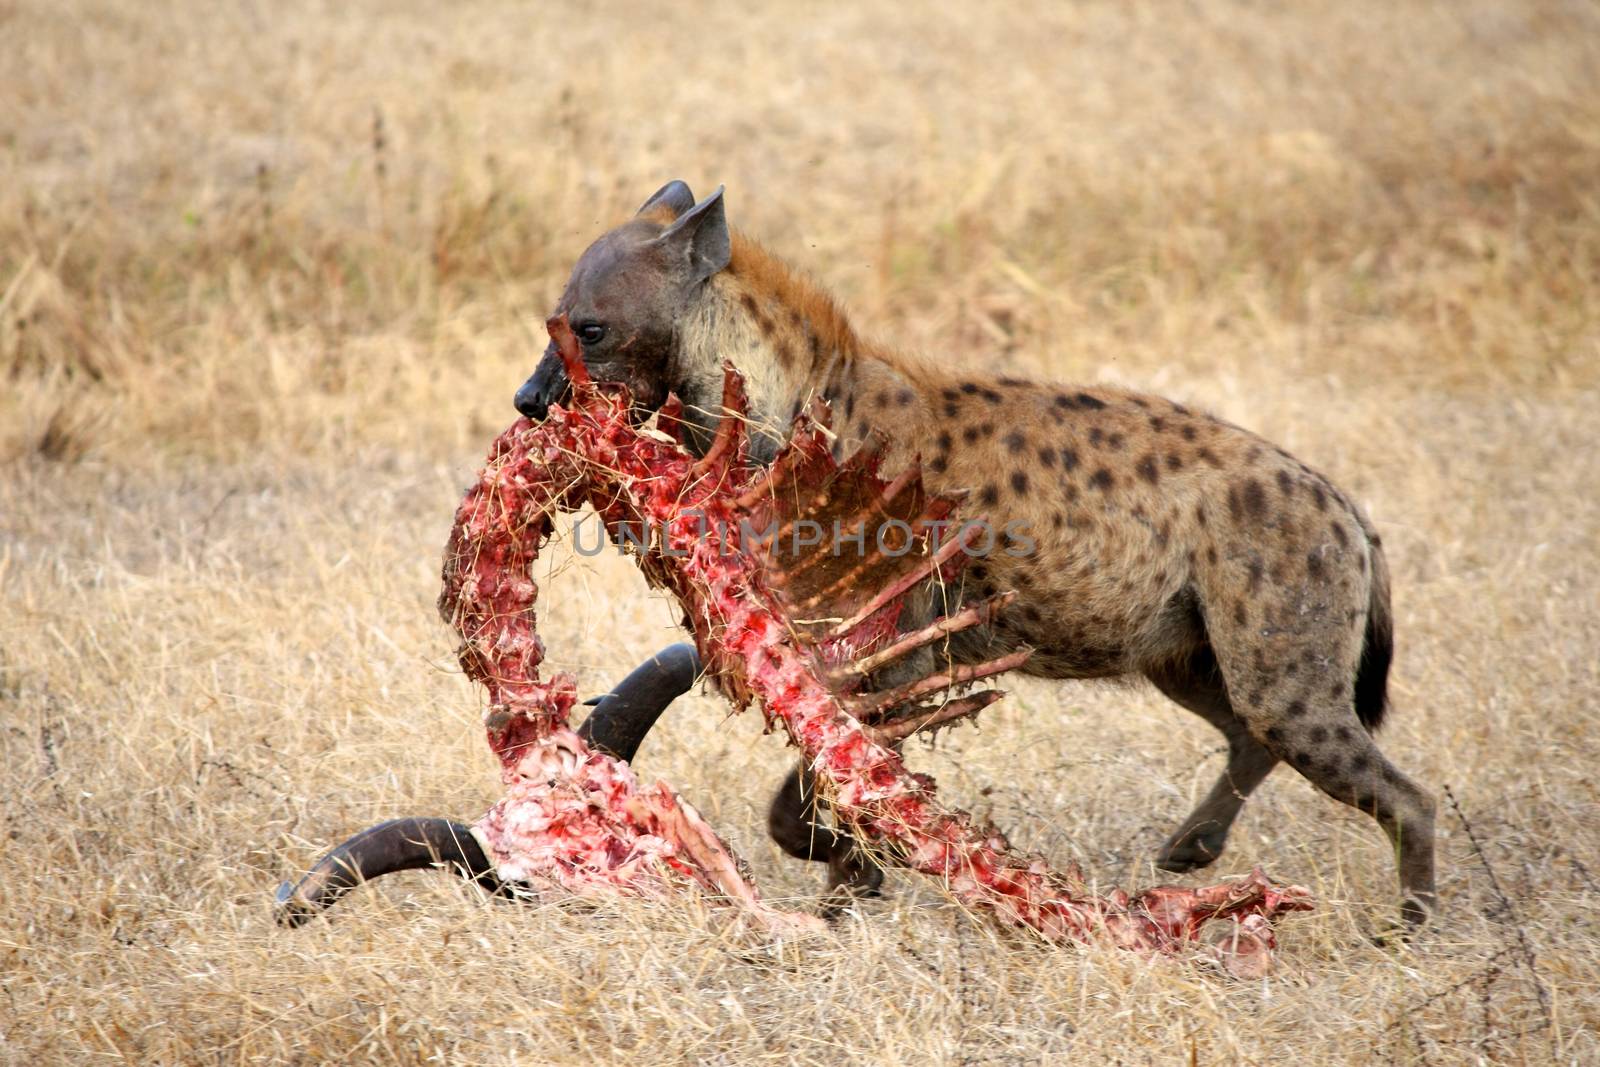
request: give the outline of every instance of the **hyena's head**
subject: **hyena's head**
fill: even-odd
[[[686,183],[674,180],[648,199],[633,218],[597,239],[580,258],[553,314],[565,314],[581,346],[583,362],[594,380],[625,383],[639,407],[654,411],[679,384],[686,368],[679,366],[680,324],[712,276],[729,264],[732,243],[724,215],[721,188],[698,204]],[[571,386],[552,341],[534,372],[514,397],[517,410],[532,419],[543,420],[550,405],[563,399]]]

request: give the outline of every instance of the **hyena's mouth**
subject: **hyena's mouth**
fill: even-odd
[[[571,394],[571,382],[563,363],[553,351],[547,351],[534,372],[518,390],[514,398],[514,406],[519,413],[536,422],[542,422],[547,416],[551,406],[569,402]]]

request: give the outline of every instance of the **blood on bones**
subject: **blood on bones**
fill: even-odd
[[[1204,938],[1237,974],[1265,971],[1278,914],[1312,907],[1305,888],[1273,885],[1261,872],[1205,889],[1169,887],[1094,895],[1076,866],[1051,870],[1041,859],[1015,854],[998,829],[940,805],[932,779],[908,771],[891,744],[913,732],[973,715],[1002,694],[952,692],[1016,666],[1025,652],[872,693],[867,679],[884,664],[1004,610],[1005,597],[970,607],[909,634],[898,627],[903,599],[918,583],[954,574],[967,541],[961,534],[923,552],[784,555],[782,532],[807,519],[825,528],[899,520],[928,545],[935,525],[945,526],[954,504],[925,494],[915,470],[886,483],[870,449],[838,466],[814,417],[807,416],[772,465],[757,469],[745,457],[742,385],[729,371],[718,437],[702,459],[682,448],[670,433],[678,412],[670,400],[653,430],[635,426],[625,393],[590,381],[564,318],[549,323],[573,384],[573,401],[537,425],[519,420],[495,442],[484,470],[459,510],[447,553],[441,610],[462,633],[461,663],[490,692],[486,726],[508,793],[473,829],[501,879],[580,892],[607,887],[656,894],[675,879],[688,879],[729,897],[778,926],[806,921],[765,908],[738,860],[689,806],[663,785],[641,788],[626,765],[588,747],[567,725],[576,690],[569,675],[538,678],[544,649],[534,629],[532,565],[557,513],[590,503],[605,523],[657,530],[660,543],[640,563],[650,581],[671,591],[682,604],[709,679],[740,709],[758,700],[769,726],[781,725],[812,766],[835,814],[904,865],[937,878],[957,900],[1051,939],[1102,940],[1144,952],[1171,952]],[[739,539],[776,526],[781,535],[745,544]]]
[[[326,854],[300,882],[278,890],[278,920],[298,926],[364,880],[401,870],[446,864],[498,893],[623,891],[658,896],[691,882],[724,896],[764,926],[781,931],[816,929],[821,920],[764,906],[743,865],[689,805],[664,784],[642,787],[625,762],[668,694],[685,689],[684,654],[640,668],[577,732],[567,726],[576,691],[571,676],[538,677],[545,652],[535,629],[533,565],[558,512],[590,503],[609,527],[656,530],[659,541],[640,561],[649,580],[672,591],[681,602],[708,676],[739,708],[759,699],[769,726],[780,724],[805,754],[838,816],[902,863],[940,879],[956,898],[1051,939],[1102,939],[1132,950],[1169,953],[1204,936],[1232,972],[1257,976],[1269,966],[1275,916],[1311,907],[1307,890],[1272,885],[1261,873],[1201,890],[1167,887],[1095,897],[1075,867],[1053,872],[1040,860],[1013,854],[999,831],[939,805],[931,778],[907,772],[892,745],[912,733],[972,716],[1002,695],[996,691],[953,693],[1022,663],[1027,652],[934,673],[878,692],[869,681],[881,668],[962,629],[987,622],[1010,599],[1003,595],[906,632],[899,623],[905,596],[927,580],[953,577],[975,525],[935,546],[930,533],[949,524],[953,502],[926,495],[914,469],[886,483],[870,449],[840,466],[832,459],[816,417],[802,423],[772,465],[757,469],[746,460],[741,383],[729,373],[719,433],[705,457],[697,460],[669,435],[680,411],[669,401],[653,431],[634,425],[627,395],[590,382],[564,319],[549,323],[574,386],[573,402],[536,426],[519,421],[496,441],[483,471],[458,511],[446,556],[441,611],[462,633],[461,663],[488,691],[487,732],[507,793],[474,827],[438,818],[397,819],[363,831]],[[799,552],[795,528],[856,530],[862,523],[908,531],[922,551]]]
[[[763,904],[742,863],[693,809],[664,783],[642,788],[627,763],[592,747],[568,726],[576,692],[573,676],[564,672],[540,680],[544,648],[535,628],[538,590],[530,572],[559,509],[597,487],[588,457],[597,441],[520,421],[496,440],[485,468],[457,511],[446,553],[440,611],[463,636],[458,658],[469,676],[485,685],[490,703],[484,719],[489,743],[500,762],[505,795],[471,830],[492,866],[495,883],[536,891],[554,888],[580,893],[609,889],[658,895],[677,882],[694,882],[741,904],[761,924],[777,929],[818,929],[817,917],[774,910]],[[615,402],[592,394],[589,409],[568,412],[560,422],[602,436],[635,436]]]

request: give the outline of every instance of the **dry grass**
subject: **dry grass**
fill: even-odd
[[[877,2],[794,14],[783,6],[135,3],[0,0],[0,1007],[0,1060],[511,1062],[1594,1062],[1600,1055],[1600,795],[1600,572],[1600,15],[1587,3],[978,4],[932,16]],[[1281,770],[1248,807],[1222,872],[1257,864],[1314,888],[1323,907],[1285,927],[1281,975],[1253,986],[1097,950],[1044,949],[975,921],[908,876],[831,936],[799,945],[763,942],[708,904],[497,907],[439,876],[395,878],[299,933],[270,925],[271,888],[347,832],[395,813],[477,815],[497,793],[472,691],[432,610],[439,552],[457,496],[543,344],[539,323],[583,244],[668,177],[726,184],[735,220],[824,277],[870,331],[977,365],[1133,384],[1208,406],[1326,469],[1368,505],[1393,553],[1401,650],[1385,750],[1466,812],[1440,811],[1443,919],[1410,950],[1376,950],[1362,934],[1392,909],[1392,865],[1374,829]],[[1217,737],[1147,691],[1023,683],[986,724],[917,757],[954,799],[996,818],[1027,846],[1127,885],[1156,882],[1147,857],[1221,767]],[[763,805],[788,756],[779,741],[703,696],[685,702],[640,754],[641,772],[679,785],[744,852],[771,895],[809,899],[821,877],[766,844]],[[673,613],[619,560],[559,564],[543,623],[554,657],[597,687],[673,636]]]

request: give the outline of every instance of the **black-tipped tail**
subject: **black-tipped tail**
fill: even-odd
[[[1369,556],[1372,569],[1372,582],[1363,648],[1354,683],[1354,703],[1359,720],[1371,734],[1381,726],[1387,710],[1387,681],[1394,651],[1393,620],[1390,605],[1390,588],[1388,568],[1377,536],[1368,530]]]

